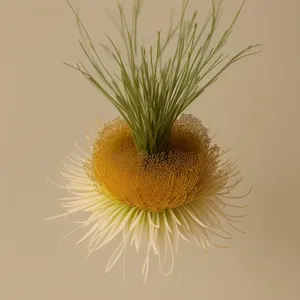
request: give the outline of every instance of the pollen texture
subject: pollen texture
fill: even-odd
[[[94,142],[92,154],[89,161],[85,164],[85,170],[97,188],[110,198],[135,207],[152,212],[160,212],[168,209],[172,209],[193,201],[207,198],[216,194],[226,186],[232,167],[221,168],[220,159],[220,150],[218,146],[211,143],[207,130],[200,120],[190,115],[182,115],[173,125],[168,149],[163,153],[152,155],[137,152],[131,130],[125,121],[121,119],[117,119],[105,125]]]

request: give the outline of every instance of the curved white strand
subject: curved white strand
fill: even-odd
[[[71,155],[76,159],[79,160],[77,161],[84,164],[87,160],[86,158],[82,157],[80,157],[77,153],[73,152]]]
[[[88,199],[83,195],[79,196],[73,197],[62,197],[58,198],[58,200],[63,201],[74,201]],[[98,199],[100,198],[98,193],[96,193],[95,192],[94,197]],[[88,198],[90,199],[93,197]]]
[[[124,279],[126,278],[125,261],[128,245],[129,247],[129,243],[131,236],[131,232],[129,232],[129,225],[130,223],[128,222],[123,229],[122,236],[123,234],[124,248],[124,253],[122,261],[122,270]]]
[[[71,202],[66,202],[62,203],[62,206],[66,208],[73,207],[85,204],[97,203],[98,202],[94,200],[94,201],[87,199],[89,200],[78,200]]]
[[[157,253],[157,250],[155,238],[155,229],[158,228],[154,226],[154,223],[152,219],[152,215],[151,212],[148,211],[147,213],[148,217],[148,238],[149,238],[148,242],[150,246],[150,249],[152,246],[154,253]]]
[[[81,153],[82,154],[87,158],[91,157],[90,156],[90,153],[85,152],[80,146],[79,148],[79,146],[76,142],[74,143],[76,147]]]
[[[158,234],[160,226],[159,228],[159,226],[157,227],[152,228],[152,237],[151,235],[152,241],[152,247],[155,254],[156,255],[160,254],[159,253],[158,248],[159,247],[158,242]],[[154,213],[154,219],[155,217],[156,224],[160,224],[160,216],[157,212],[155,215]]]
[[[67,173],[63,171],[60,172],[60,173],[63,177],[69,181],[69,185],[74,186],[78,185],[85,186],[87,185],[92,187],[93,186],[94,188],[94,184],[90,181],[88,180],[84,180],[78,176],[75,175],[70,173],[70,172]]]
[[[138,224],[144,213],[143,209],[142,211],[141,209],[138,214],[138,215],[135,220],[133,220],[132,224],[130,226],[130,231],[132,231],[136,226]]]
[[[72,234],[85,226],[84,225],[83,223],[82,225],[78,226],[73,230],[68,233],[61,238],[60,241],[61,242],[71,235]]]
[[[162,258],[163,255],[162,254],[163,249],[165,249],[165,244],[166,246],[165,239],[165,232],[166,232],[164,223],[162,221],[161,224],[158,234],[158,241],[159,245],[158,250],[158,258],[159,268],[161,272],[162,273],[163,273]],[[165,251],[164,252],[165,254]]]
[[[175,215],[176,214],[171,214],[172,210],[168,210],[168,214],[169,213],[172,220],[171,224],[172,228],[172,236],[171,240],[172,240],[173,247],[175,250],[175,252],[178,252],[179,243],[179,239],[180,235],[179,236],[178,221]]]
[[[166,242],[167,240],[166,246],[165,259],[166,259],[167,255],[167,249],[170,249],[171,255],[171,265],[169,271],[165,272],[164,270],[163,274],[166,275],[170,275],[172,272],[174,267],[174,263],[175,257],[173,246],[171,240],[170,233],[167,229],[166,234]],[[164,225],[167,227],[169,227],[168,221],[166,217],[164,220],[166,224]],[[164,259],[164,265],[166,262],[166,260],[165,261]]]
[[[84,162],[82,161],[76,161],[75,158],[70,157],[72,156],[67,156],[66,159],[69,160],[72,164],[73,165],[77,166],[81,168],[82,168]],[[64,161],[61,162],[64,163]]]
[[[143,216],[142,214],[141,222],[138,224],[137,229],[137,233],[135,241],[135,245],[137,253],[139,253],[139,251],[143,235],[143,230],[145,225],[146,219],[146,214],[143,210]]]
[[[67,190],[66,186],[64,185],[65,186],[56,183],[49,177],[47,177],[47,180],[52,184],[57,187],[61,189]]]
[[[189,216],[197,223],[204,228],[208,228],[207,226],[196,217],[191,209],[188,204],[181,207],[183,208],[181,209],[185,210],[185,211],[187,214]]]
[[[124,250],[124,242],[122,241],[113,253],[106,267],[105,272],[106,273],[110,271],[110,270],[116,263],[118,261]]]
[[[180,226],[181,226],[181,223],[175,214],[173,210],[174,209],[168,209],[168,211],[174,221]]]
[[[188,231],[190,230],[188,223],[182,211],[181,212],[181,207],[177,208],[176,208],[172,211],[174,211],[174,213],[179,215],[179,219],[181,220],[181,223],[183,227],[186,227],[185,230]]]
[[[93,239],[91,239],[88,245],[89,251],[91,254],[101,248],[101,244],[103,240],[104,240],[108,233],[107,232],[103,232],[99,230],[98,229],[95,233],[95,236],[93,236]]]
[[[76,212],[83,211],[95,205],[96,204],[92,203],[90,204],[86,204],[78,206],[71,208],[68,209],[68,214],[74,214]]]
[[[144,278],[143,282],[145,283],[146,282],[149,270],[150,258],[150,247],[148,247],[146,257],[142,270],[142,274],[144,274]]]
[[[90,239],[88,244],[88,248],[90,253],[94,252],[97,247],[105,237],[105,232],[104,232],[100,230],[100,225],[99,228],[96,230],[95,230]]]
[[[76,244],[77,245],[78,245],[88,238],[91,235],[97,230],[98,227],[99,229],[99,224],[96,222],[88,231]]]
[[[57,219],[62,217],[66,217],[67,215],[67,213],[64,213],[50,217],[46,218],[47,221]]]
[[[163,217],[163,220],[168,232],[172,234],[172,231],[170,226],[169,225],[167,218],[167,213],[166,215],[167,211],[165,209],[162,213]]]
[[[152,216],[152,212],[148,211],[147,213],[148,217],[148,222],[154,227],[159,227],[159,225],[155,224],[153,221]]]
[[[65,171],[66,172],[67,172],[73,175],[77,178],[85,178],[87,177],[84,169],[77,167],[69,165],[65,163],[63,163],[63,164]]]
[[[231,227],[235,230],[241,233],[246,234],[246,232],[240,229],[235,226],[229,221],[227,219],[227,222],[229,225]]]
[[[63,166],[68,169],[76,170],[84,175],[83,176],[83,177],[87,177],[84,167],[84,162],[79,163],[74,160],[71,158],[66,158],[69,160],[63,160],[62,163]]]
[[[181,238],[185,241],[189,241],[189,240],[181,231],[179,227],[178,229],[178,233]]]
[[[93,188],[92,190],[91,185],[85,186],[87,185],[84,185],[80,184],[82,185],[75,184],[69,185],[68,183],[67,187],[72,190],[78,192],[84,193],[85,192],[93,191]]]

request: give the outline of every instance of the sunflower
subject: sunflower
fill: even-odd
[[[62,173],[69,183],[63,186],[74,196],[61,199],[61,205],[66,211],[58,216],[66,216],[85,211],[89,217],[77,228],[88,228],[86,233],[78,243],[88,240],[89,255],[119,237],[121,241],[109,260],[106,271],[110,270],[132,244],[139,253],[142,248],[145,258],[142,270],[145,280],[148,273],[151,253],[158,257],[160,270],[165,274],[170,274],[174,266],[180,240],[195,241],[202,250],[206,259],[208,250],[212,242],[211,236],[227,239],[233,237],[226,229],[227,225],[235,229],[239,230],[235,225],[243,215],[229,215],[225,207],[243,208],[244,206],[231,203],[229,199],[238,198],[231,195],[232,191],[242,180],[240,171],[232,160],[223,160],[225,152],[213,143],[208,130],[197,117],[184,113],[185,109],[195,100],[233,63],[245,57],[257,53],[256,48],[260,45],[249,46],[234,55],[224,55],[221,51],[225,45],[244,4],[238,11],[229,27],[214,46],[211,45],[220,16],[221,2],[212,1],[212,8],[202,26],[198,25],[196,10],[190,19],[185,18],[189,0],[182,0],[181,18],[176,26],[171,25],[165,38],[158,32],[156,44],[150,47],[138,46],[137,31],[142,5],[142,0],[136,0],[133,5],[133,20],[131,31],[122,6],[118,5],[121,24],[116,24],[124,42],[125,56],[108,35],[107,37],[110,44],[104,48],[111,54],[120,70],[119,74],[112,74],[105,66],[80,18],[70,4],[76,18],[81,38],[79,43],[98,78],[81,62],[76,65],[68,65],[80,72],[90,82],[116,107],[121,117],[106,124],[99,130],[95,138],[90,138],[90,151],[71,154]],[[173,57],[164,59],[164,50],[177,36],[177,44]],[[169,268],[165,265],[167,260],[171,261]]]

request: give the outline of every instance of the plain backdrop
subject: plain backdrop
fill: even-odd
[[[219,128],[217,138],[219,144],[225,148],[233,146],[232,156],[238,156],[245,180],[242,187],[246,189],[252,184],[253,190],[248,199],[250,206],[242,226],[247,235],[236,233],[229,250],[217,249],[211,250],[208,265],[204,268],[202,254],[193,243],[183,245],[178,262],[182,268],[182,275],[177,271],[167,277],[160,274],[155,263],[151,268],[148,282],[143,286],[140,274],[140,261],[131,256],[127,261],[130,276],[124,281],[119,263],[109,274],[102,274],[113,247],[108,246],[85,261],[87,252],[85,246],[74,247],[81,233],[75,234],[60,244],[59,239],[74,228],[74,224],[63,219],[45,222],[45,218],[61,212],[57,199],[64,193],[47,181],[47,176],[60,183],[61,161],[71,152],[75,150],[74,141],[83,146],[86,144],[85,133],[119,115],[109,102],[79,74],[62,64],[63,60],[74,64],[84,57],[77,42],[78,34],[73,15],[64,0],[0,0],[0,83],[0,140],[1,144],[0,169],[1,216],[0,221],[0,299],[14,300],[81,299],[158,299],[254,300],[299,299],[300,261],[299,176],[300,166],[299,115],[300,21],[299,16],[300,2],[296,0],[248,0],[225,51],[234,52],[249,44],[263,43],[264,52],[233,66],[188,109],[214,130]],[[116,15],[116,0],[80,0],[74,3],[95,42],[105,42],[105,33],[111,34],[120,42],[106,12]],[[140,29],[144,43],[152,42],[157,30],[168,26],[171,7],[179,14],[181,0],[146,0]],[[241,0],[226,0],[218,34],[222,32],[240,5]],[[191,0],[189,8],[199,10],[199,20],[203,19],[210,6],[210,0]],[[121,0],[129,9],[131,1]],[[104,55],[109,66],[113,62]]]

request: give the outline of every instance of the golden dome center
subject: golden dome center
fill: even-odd
[[[137,152],[130,128],[124,120],[118,119],[106,125],[99,135],[95,142],[92,156],[85,166],[88,174],[98,188],[111,198],[132,206],[136,206],[142,209],[157,212],[170,208],[174,208],[202,197],[206,197],[217,192],[224,183],[223,175],[218,176],[219,149],[216,145],[212,145],[207,130],[198,119],[189,115],[183,115],[173,125],[168,151],[157,155],[149,155]]]

